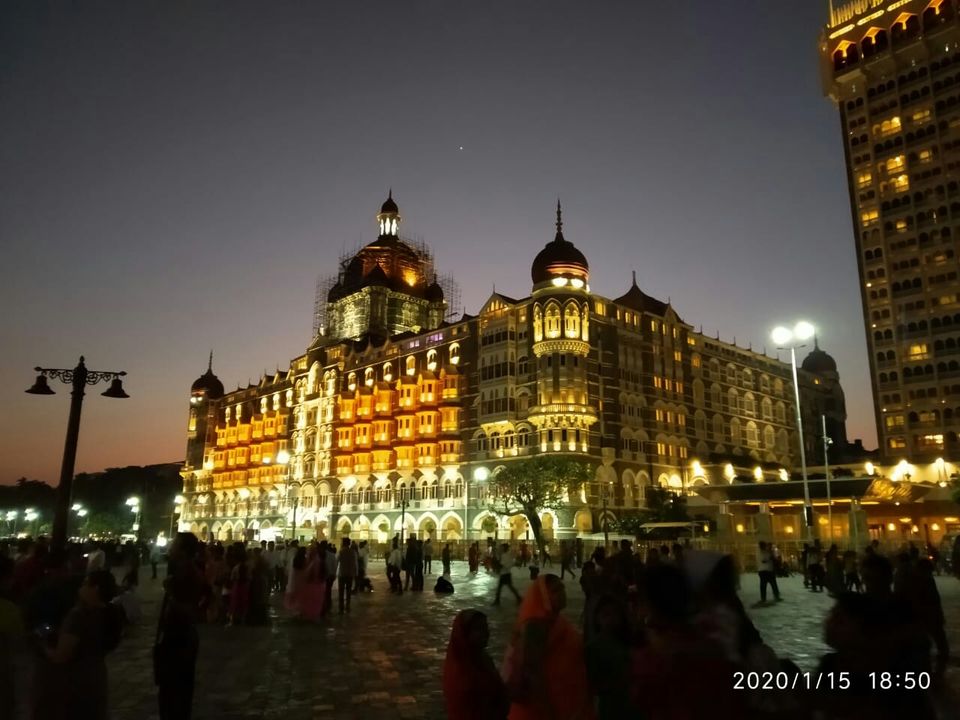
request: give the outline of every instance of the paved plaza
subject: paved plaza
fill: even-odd
[[[438,596],[430,591],[435,578],[427,577],[427,592],[393,596],[388,591],[382,563],[371,563],[375,592],[355,598],[352,614],[317,624],[305,624],[288,619],[277,601],[274,621],[267,627],[202,626],[194,718],[198,720],[234,720],[242,718],[297,720],[408,718],[442,718],[441,669],[452,620],[459,610],[472,607],[485,609],[491,621],[491,654],[499,665],[517,607],[509,593],[498,607],[490,607],[497,578],[482,572],[471,579],[461,561],[453,566],[454,595]],[[114,720],[147,720],[157,717],[150,659],[150,651],[160,598],[160,582],[147,579],[141,583],[145,617],[110,658],[111,703]],[[811,669],[824,651],[821,622],[832,602],[826,594],[808,593],[797,576],[780,581],[785,602],[749,611],[765,639],[781,656],[790,657],[805,669]],[[960,581],[945,577],[937,579],[944,601],[952,647],[960,651]],[[748,608],[760,597],[756,574],[742,576],[742,597]],[[582,610],[583,597],[577,582],[568,581],[569,614],[576,619]],[[522,594],[530,584],[525,573],[514,572],[517,588]],[[951,687],[960,687],[960,666],[951,667]]]

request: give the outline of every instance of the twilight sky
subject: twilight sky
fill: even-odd
[[[0,315],[0,483],[24,476],[57,482],[69,399],[64,385],[50,398],[25,395],[36,365],[71,368],[83,353],[90,368],[128,371],[126,401],[87,395],[76,470],[180,460],[183,456],[189,387],[215,350],[214,369],[229,389],[285,364],[310,341],[315,278],[333,272],[338,254],[375,238],[374,216],[391,185],[409,233],[422,236],[433,247],[441,271],[458,276],[466,309],[475,313],[493,286],[518,298],[530,292],[530,260],[553,235],[555,199],[562,197],[566,236],[588,255],[594,291],[613,298],[627,289],[632,268],[645,291],[671,301],[685,321],[759,349],[776,323],[804,317],[818,324],[822,346],[837,358],[848,401],[849,435],[876,445],[838,114],[820,91],[816,43],[826,2],[583,2],[547,0],[356,2],[46,2],[7,0],[0,7]]]

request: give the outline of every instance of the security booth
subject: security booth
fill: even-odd
[[[892,480],[875,476],[812,478],[806,482],[812,509],[812,527],[808,530],[804,517],[805,495],[803,481],[741,482],[694,486],[693,491],[718,507],[715,548],[734,553],[743,569],[752,571],[756,567],[757,545],[761,540],[775,545],[788,565],[798,569],[803,543],[819,539],[826,548],[835,543],[840,550],[851,549],[861,550],[875,538],[892,551],[907,541],[926,542],[920,532],[923,522],[913,522],[941,509],[935,506],[924,507],[924,498],[933,488],[931,484]],[[891,528],[887,516],[899,515],[910,520]]]

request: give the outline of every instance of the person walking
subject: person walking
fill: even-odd
[[[321,558],[323,562],[325,583],[325,588],[324,607],[322,613],[323,618],[329,613],[332,605],[332,589],[337,577],[338,560],[336,550],[334,543],[329,543],[325,542],[321,544]]]
[[[369,554],[368,541],[361,541],[357,547],[357,577],[354,592],[358,593],[366,589],[369,582],[367,578],[367,569]]]
[[[450,544],[446,543],[443,548],[441,553],[442,571],[444,576],[449,576],[451,573],[451,555]]]
[[[521,597],[513,585],[512,578],[512,570],[515,563],[513,553],[508,544],[503,544],[501,548],[498,585],[497,586],[495,599],[493,605],[499,605],[502,591],[505,586],[513,593],[518,604],[521,602]]]
[[[775,601],[780,602],[781,598],[776,576],[773,554],[767,542],[761,540],[758,545],[759,549],[758,562],[758,571],[760,586],[760,600],[756,607],[767,605],[767,586],[770,585],[773,591]]]
[[[196,627],[202,601],[207,592],[203,576],[195,564],[201,547],[197,537],[190,533],[178,533],[170,547],[167,577],[164,582],[165,592],[160,614],[154,648],[154,677],[158,690],[159,720],[191,720],[199,638]]]
[[[423,545],[423,552],[424,574],[427,575],[432,574],[432,567],[433,547],[431,538],[427,538]]]
[[[414,579],[416,559],[416,542],[414,538],[407,538],[406,545],[403,568],[404,572],[404,590],[409,590]]]
[[[339,609],[339,614],[349,613],[353,589],[358,573],[358,556],[356,547],[352,544],[349,538],[344,538],[338,559],[337,570]]]
[[[479,542],[475,542],[469,546],[468,553],[468,569],[471,574],[477,574],[479,567]]]
[[[392,542],[392,547],[386,559],[387,571],[391,592],[398,594],[402,594],[403,590],[403,585],[401,580],[402,554],[399,545],[399,538],[395,537]]]
[[[421,593],[424,589],[424,554],[423,541],[417,540],[414,545],[415,549],[414,558],[414,568],[413,589]]]
[[[509,701],[504,683],[486,649],[489,638],[489,629],[486,616],[477,610],[461,610],[454,620],[442,673],[442,684],[446,715],[449,720],[506,720],[509,710]]]
[[[560,553],[561,571],[560,579],[564,580],[565,574],[569,573],[575,580],[577,578],[572,569],[572,565],[574,561],[574,554],[568,542],[564,541],[561,541]]]

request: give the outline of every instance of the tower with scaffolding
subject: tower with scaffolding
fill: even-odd
[[[312,334],[314,339],[322,335],[337,339],[356,336],[360,331],[384,328],[397,332],[427,328],[459,318],[462,312],[460,287],[451,274],[437,274],[433,252],[422,237],[399,236],[381,236],[377,241],[339,255],[337,274],[319,275],[316,282]]]

